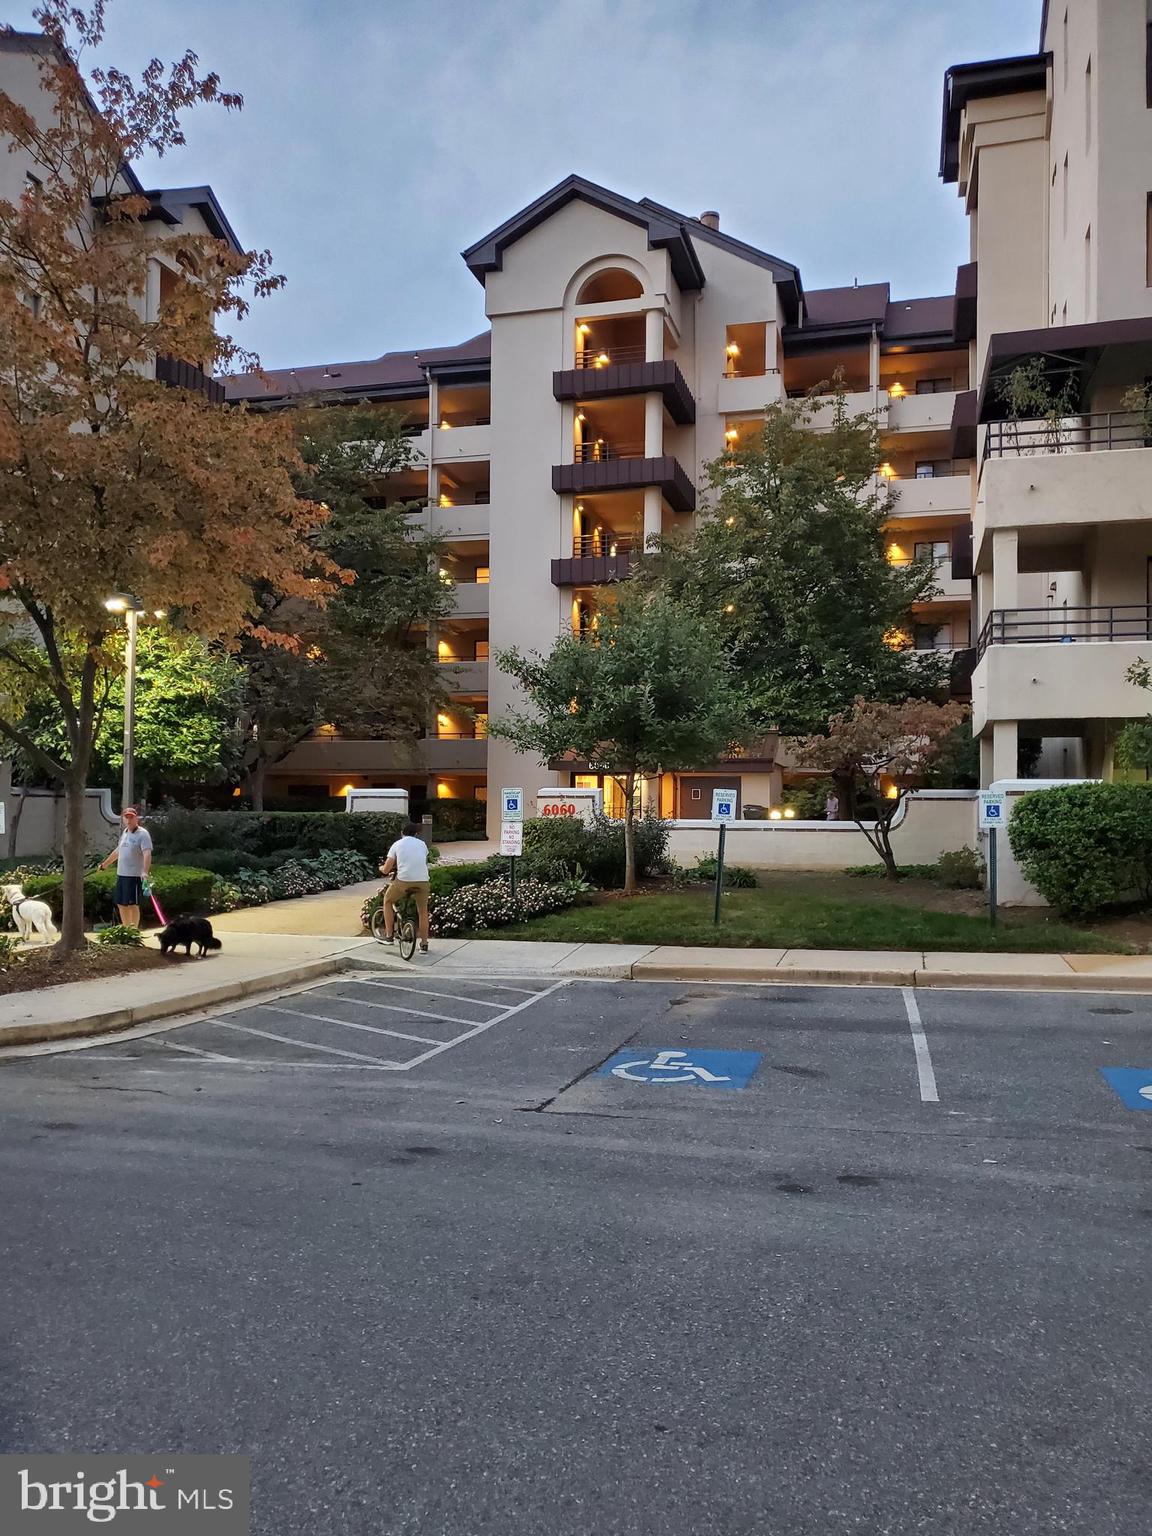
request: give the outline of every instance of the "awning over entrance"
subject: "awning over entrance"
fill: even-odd
[[[999,397],[998,384],[1019,365],[1037,357],[1044,360],[1046,375],[1055,388],[1060,388],[1069,378],[1075,383],[1077,408],[1082,408],[1089,384],[1104,350],[1124,346],[1152,348],[1152,317],[1136,317],[1127,319],[993,334],[990,338],[978,403],[978,421],[983,423],[1005,419],[1009,413],[1007,403]]]

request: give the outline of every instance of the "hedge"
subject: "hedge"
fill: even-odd
[[[575,877],[578,871],[593,884],[602,888],[622,887],[625,875],[624,823],[596,813],[589,824],[581,818],[537,818],[525,822],[523,871],[528,875],[545,881]],[[665,864],[670,825],[656,816],[644,815],[635,821],[636,875],[641,879],[662,869]]]
[[[299,858],[313,857],[332,850],[350,848],[379,863],[388,847],[399,837],[406,820],[395,813],[198,811],[176,809],[158,813],[148,819],[158,863],[210,850],[215,855],[234,853],[241,856],[238,864],[251,867],[254,860],[275,856]]]
[[[211,871],[189,866],[166,865],[153,867],[152,882],[159,903],[169,918],[193,914],[202,915],[211,911],[213,876]],[[116,910],[112,899],[116,878],[114,870],[93,872],[84,883],[84,917],[90,922],[115,920]],[[27,896],[38,896],[48,901],[56,918],[60,918],[62,906],[62,879],[58,874],[27,877],[23,887]],[[146,898],[141,907],[141,921],[147,921],[152,906]]]
[[[1008,824],[1009,843],[1026,877],[1053,907],[1070,916],[1090,916],[1113,904],[1132,900],[1152,901],[1152,784],[1082,783],[1031,792],[1018,800]]]

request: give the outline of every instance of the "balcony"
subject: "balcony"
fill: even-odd
[[[695,487],[677,460],[669,455],[647,458],[640,444],[616,444],[599,442],[576,446],[574,453],[575,463],[552,466],[552,485],[557,494],[589,495],[599,492],[636,490],[647,486],[658,486],[664,499],[674,511],[693,512],[697,503]]]
[[[596,400],[600,398],[659,392],[673,421],[682,425],[694,422],[696,413],[695,401],[677,364],[674,360],[645,361],[643,346],[614,348],[597,356],[610,356],[611,362],[598,364],[591,353],[577,352],[575,369],[556,371],[553,375],[553,396],[558,401]]]
[[[999,609],[990,611],[979,638],[973,684],[973,729],[978,734],[989,720],[1045,721],[1049,727],[1043,734],[1075,734],[1079,722],[1091,720],[1123,721],[1147,714],[1147,693],[1125,680],[1128,667],[1147,655],[1152,632],[1152,604],[1051,609]]]
[[[724,415],[761,412],[769,405],[780,401],[784,394],[782,376],[778,369],[773,369],[757,375],[725,375],[718,381],[717,414]]]
[[[198,366],[167,355],[157,355],[155,361],[155,374],[158,381],[170,387],[204,395],[213,405],[225,404],[226,396],[225,386],[206,374]]]
[[[489,664],[487,660],[444,660],[439,663],[443,680],[450,693],[457,696],[472,695],[487,695],[489,678]]]
[[[889,395],[888,430],[895,431],[950,430],[956,394],[955,390],[921,394]]]
[[[438,538],[449,541],[463,539],[485,539],[489,537],[490,527],[489,505],[487,500],[470,504],[455,504],[446,507],[433,502],[429,506],[426,526]]]
[[[296,746],[275,768],[277,776],[292,775],[370,776],[419,773],[425,770],[423,750],[425,743],[419,740],[395,741],[346,738],[328,734],[307,739]]]
[[[425,738],[420,744],[424,762],[429,771],[436,773],[458,771],[485,772],[487,765],[487,741],[485,737],[443,735]]]
[[[491,452],[491,431],[490,424],[479,424],[454,426],[442,425],[433,428],[429,435],[433,462],[440,464],[457,460],[487,459]]]
[[[462,617],[474,617],[487,616],[489,612],[489,585],[485,582],[454,582],[454,615]]]
[[[1040,528],[1073,530],[1109,524],[1147,522],[1152,516],[1152,445],[1140,416],[1129,411],[1080,416],[1057,423],[1015,421],[995,422],[987,425],[975,518],[977,549],[991,530]],[[986,552],[981,549],[982,569]]]
[[[630,574],[634,554],[642,541],[638,536],[621,534],[617,535],[605,530],[602,534],[579,536],[574,541],[572,558],[552,560],[551,565],[551,581],[555,586],[580,586],[604,584],[624,579]]]
[[[895,499],[891,515],[897,518],[927,515],[969,513],[972,501],[972,476],[968,473],[920,477],[894,478],[888,482]]]

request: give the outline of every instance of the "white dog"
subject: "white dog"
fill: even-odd
[[[26,897],[19,884],[7,884],[0,887],[0,894],[9,904],[22,941],[30,941],[35,930],[45,941],[55,941],[59,936],[52,919],[51,910],[47,902],[39,899]]]

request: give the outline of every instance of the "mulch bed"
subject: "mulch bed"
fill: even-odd
[[[71,982],[99,980],[105,977],[125,975],[185,963],[186,956],[166,957],[154,948],[121,948],[90,945],[85,949],[64,957],[57,957],[54,946],[26,952],[0,972],[0,995],[44,988]]]

